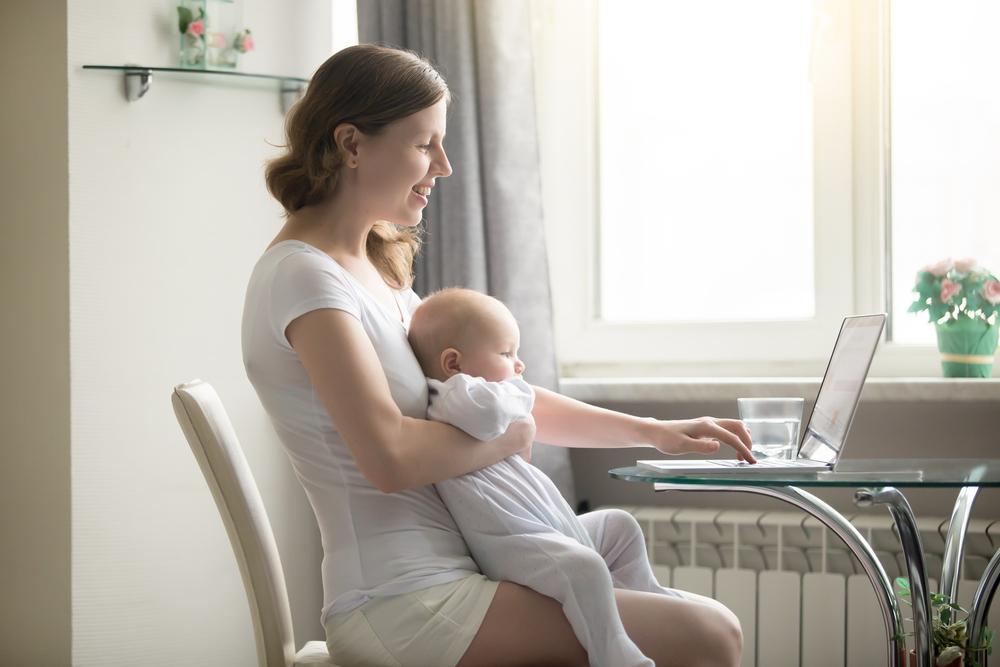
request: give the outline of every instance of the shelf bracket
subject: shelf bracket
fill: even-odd
[[[126,99],[131,102],[140,99],[150,89],[153,73],[148,69],[140,68],[124,69],[124,83]]]
[[[280,86],[280,93],[281,109],[283,113],[287,113],[294,103],[298,101],[302,96],[306,86],[301,83],[288,79],[281,79]]]

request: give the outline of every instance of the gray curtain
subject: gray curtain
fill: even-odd
[[[526,365],[525,379],[533,384],[558,391],[558,377],[553,335],[551,300],[542,215],[539,160],[535,116],[529,0],[358,0],[359,40],[410,49],[429,59],[445,77],[453,96],[444,144],[455,173],[439,182],[425,212],[426,242],[415,266],[417,293],[423,295],[443,287],[462,286],[486,292],[507,303],[521,327],[521,356]],[[568,450],[536,443],[531,461],[549,475],[572,506],[576,501]]]

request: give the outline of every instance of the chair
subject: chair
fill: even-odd
[[[172,399],[175,414],[212,493],[226,529],[238,564],[249,603],[260,667],[296,667],[310,665],[335,666],[323,641],[310,641],[296,653],[287,591],[276,543],[259,491],[231,423],[215,390],[206,382],[195,380],[175,386]]]

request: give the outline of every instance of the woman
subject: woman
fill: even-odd
[[[613,447],[650,444],[667,453],[712,452],[723,442],[750,460],[749,437],[740,421],[707,418],[673,422],[642,419],[593,407],[537,387],[532,419],[516,422],[500,437],[483,443],[448,425],[425,420],[427,397],[424,375],[405,338],[410,316],[420,301],[412,290],[412,259],[419,245],[416,229],[436,181],[453,172],[443,149],[449,91],[433,67],[413,53],[363,44],[337,52],[316,71],[306,94],[287,119],[288,153],[268,163],[266,185],[288,213],[286,223],[255,266],[247,291],[243,325],[244,362],[251,380],[280,437],[317,517],[323,543],[324,625],[334,661],[350,665],[587,665],[587,659],[557,602],[510,582],[493,582],[482,576],[431,484],[487,466],[531,447],[533,440],[564,446]],[[625,628],[645,654],[661,665],[738,664],[742,638],[736,617],[718,602],[690,594],[680,598],[616,589],[616,598]]]

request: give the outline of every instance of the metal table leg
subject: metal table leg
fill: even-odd
[[[985,624],[985,616],[990,607],[997,588],[1000,583],[1000,551],[996,551],[986,568],[974,594],[967,625],[967,636],[969,645],[978,646],[981,642],[981,634]],[[985,666],[987,662],[987,656],[983,655],[980,659],[980,665]]]
[[[941,594],[945,595],[953,602],[957,601],[958,590],[964,550],[964,541],[967,527],[974,502],[979,489],[978,487],[963,487],[959,492],[953,510],[949,524],[942,564],[941,585]]]
[[[872,548],[855,527],[835,509],[820,499],[796,487],[757,487],[714,485],[710,486],[660,483],[654,483],[655,491],[671,490],[692,491],[719,491],[752,493],[777,498],[798,507],[818,519],[838,536],[858,559],[873,586],[882,613],[888,636],[888,650],[889,666],[900,667],[904,645],[898,638],[902,638],[904,631],[900,610],[891,582]]]
[[[932,636],[930,629],[930,606],[927,588],[927,578],[923,548],[912,511],[904,496],[895,487],[884,487],[875,489],[859,489],[855,494],[855,501],[860,507],[872,504],[887,504],[897,528],[909,577],[910,594],[913,613],[915,649],[919,667],[930,667],[934,664]]]

